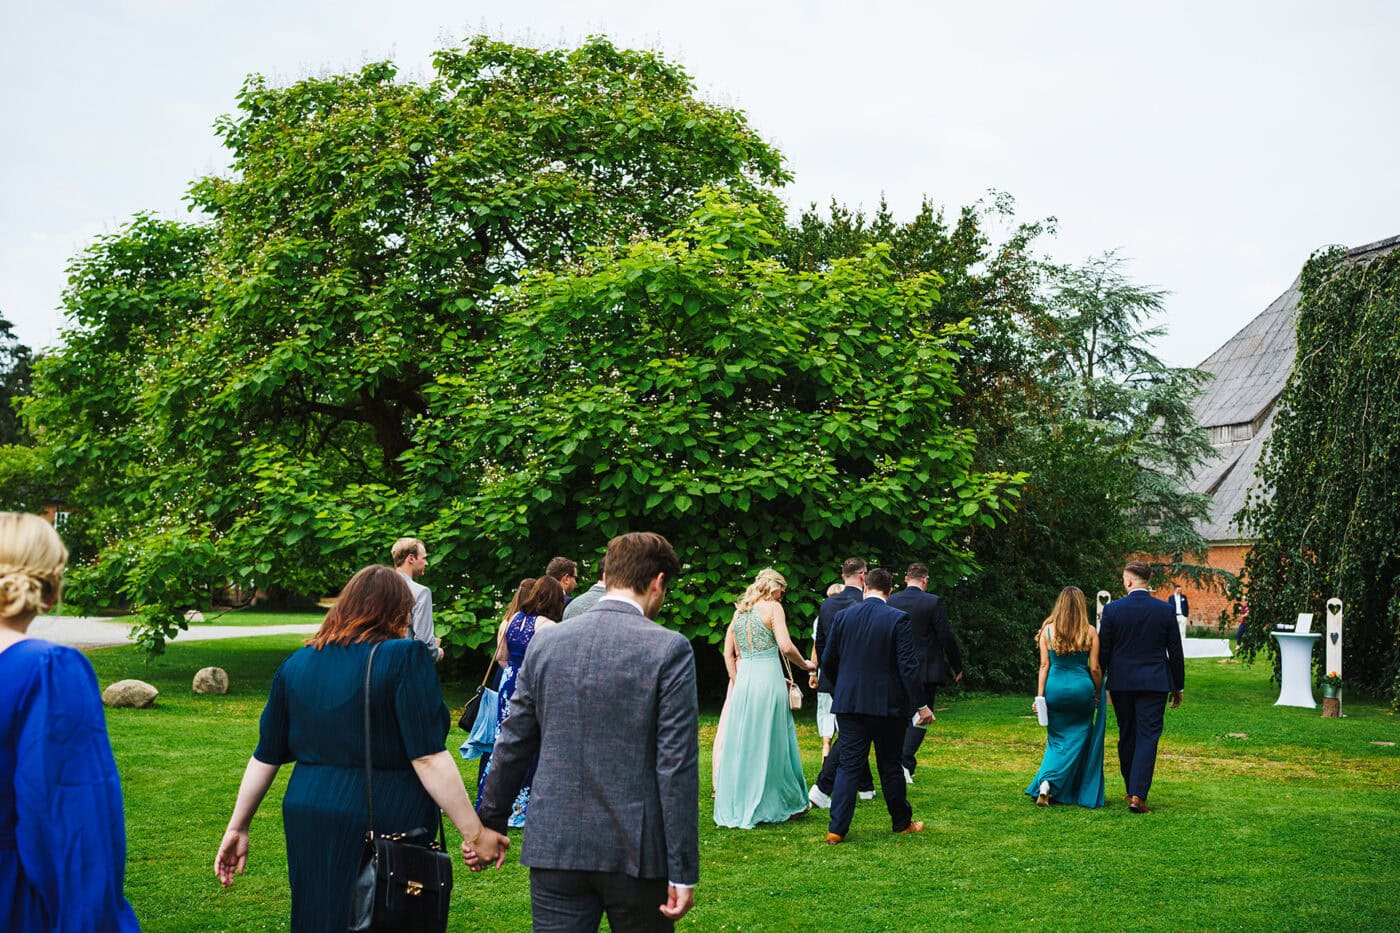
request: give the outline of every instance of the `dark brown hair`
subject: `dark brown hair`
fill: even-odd
[[[409,624],[409,617],[414,605],[413,595],[404,576],[392,568],[381,565],[370,565],[357,572],[347,583],[315,634],[305,642],[318,649],[330,645],[345,645],[369,641],[381,641],[405,637]]]
[[[577,577],[577,562],[563,557],[554,557],[549,562],[546,569],[546,575],[560,581],[567,576]]]
[[[1144,562],[1135,560],[1127,562],[1124,568],[1125,572],[1136,577],[1145,583],[1151,579],[1152,573],[1150,566]]]
[[[680,564],[672,546],[666,538],[654,532],[634,532],[614,537],[609,543],[605,557],[609,588],[621,588],[640,593],[645,592],[658,574],[665,574],[665,584],[669,585],[680,573]]]
[[[917,562],[909,565],[905,575],[907,579],[928,581],[929,576],[929,571],[927,565]]]
[[[565,603],[565,595],[558,580],[551,576],[543,576],[536,581],[519,605],[519,610],[527,615],[541,616],[553,621],[560,621]]]
[[[841,574],[843,578],[854,576],[867,570],[867,565],[866,561],[860,558],[852,557],[846,559],[841,566]]]
[[[893,575],[886,569],[878,567],[867,571],[865,579],[866,588],[888,595],[892,591]]]

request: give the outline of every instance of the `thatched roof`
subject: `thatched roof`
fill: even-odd
[[[1295,279],[1288,289],[1198,367],[1214,376],[1194,406],[1197,421],[1210,431],[1217,457],[1201,467],[1191,483],[1192,490],[1212,494],[1211,517],[1197,529],[1212,544],[1238,540],[1241,533],[1231,524],[1254,484],[1254,473],[1263,448],[1271,432],[1275,405],[1287,382],[1294,363],[1299,279]],[[1400,235],[1348,250],[1349,261],[1400,247]]]

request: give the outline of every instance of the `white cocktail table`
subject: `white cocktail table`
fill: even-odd
[[[1311,658],[1314,645],[1322,633],[1303,633],[1275,631],[1270,633],[1279,644],[1281,660],[1281,684],[1279,697],[1275,704],[1309,708],[1317,707],[1312,691],[1312,671]]]

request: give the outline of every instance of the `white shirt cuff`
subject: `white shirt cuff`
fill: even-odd
[[[697,886],[694,884],[685,884],[674,882],[668,882],[669,887],[684,889],[693,889]]]

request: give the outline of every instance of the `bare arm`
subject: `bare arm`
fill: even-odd
[[[463,838],[464,857],[468,848],[483,862],[493,862],[498,869],[503,862],[510,841],[504,836],[483,826],[469,800],[457,767],[446,750],[413,759],[412,764],[415,772],[424,789],[452,822]]]
[[[509,625],[509,620],[503,620],[498,629],[494,659],[496,664],[503,669],[507,666],[508,660],[508,654],[505,643],[505,635]]]
[[[728,676],[731,681],[737,677],[738,660],[737,651],[737,643],[732,622],[727,630],[724,642],[723,655]]]
[[[1094,684],[1096,694],[1101,689],[1103,681],[1103,673],[1101,668],[1099,656],[1100,650],[1099,641],[1097,633],[1093,633],[1089,655],[1089,672]]]
[[[279,766],[264,763],[250,756],[236,799],[235,807],[217,854],[214,867],[216,876],[225,888],[233,884],[235,874],[242,874],[246,865],[249,846],[249,828],[252,819],[279,770]]]
[[[773,603],[769,622],[780,652],[802,669],[811,670],[810,663],[792,641],[787,630],[784,611],[781,604]]]
[[[1037,639],[1039,650],[1040,661],[1038,675],[1038,680],[1036,696],[1044,696],[1050,664],[1046,634],[1042,631]]]

